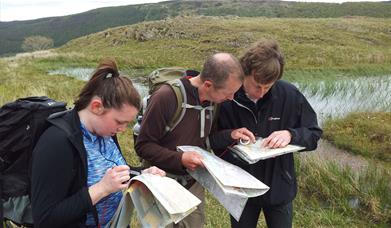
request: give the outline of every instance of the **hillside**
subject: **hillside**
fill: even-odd
[[[35,20],[6,22],[0,22],[0,56],[9,55],[14,53],[21,52],[21,44],[26,36],[40,35],[52,38],[54,41],[54,46],[57,47],[72,39],[103,30],[112,27],[133,24],[144,21],[158,20],[179,15],[196,15],[217,16],[234,15],[244,17],[258,17],[297,18],[330,18],[350,16],[365,16],[383,18],[387,18],[391,17],[391,4],[387,2],[369,3],[345,3],[341,4],[319,3],[307,3],[264,1],[253,0],[251,1],[180,1],[178,0],[159,3],[102,8],[89,11],[83,13],[59,17],[44,18]]]
[[[329,70],[354,72],[358,70],[361,75],[371,74],[372,75],[379,71],[390,71],[391,55],[390,51],[391,43],[391,19],[381,19],[360,17],[352,18],[307,19],[297,18],[243,18],[231,16],[223,17],[212,17],[199,16],[195,17],[178,17],[159,21],[147,22],[110,29],[73,40],[59,49],[60,51],[81,53],[96,61],[105,56],[114,56],[122,63],[129,67],[140,69],[175,65],[200,68],[205,56],[220,51],[228,52],[238,55],[247,47],[258,40],[265,38],[272,38],[278,40],[287,59],[287,68],[289,72],[305,70],[312,71],[325,69]],[[364,71],[368,66],[369,72]]]

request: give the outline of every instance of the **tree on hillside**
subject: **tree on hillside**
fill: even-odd
[[[27,52],[34,51],[43,50],[47,49],[52,48],[54,44],[53,39],[43,36],[30,36],[25,38],[22,44],[22,49]]]

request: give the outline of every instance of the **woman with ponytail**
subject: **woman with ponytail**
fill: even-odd
[[[134,119],[140,108],[140,97],[129,78],[120,74],[114,61],[110,60],[104,60],[99,65],[90,79],[82,89],[76,100],[73,109],[62,113],[58,113],[48,119],[50,125],[40,138],[33,152],[31,194],[34,227],[103,227],[109,222],[118,206],[122,196],[121,190],[126,189],[131,176],[139,174],[140,168],[128,167],[121,151],[115,134],[125,131],[127,125]],[[143,171],[165,176],[164,171],[154,167]]]

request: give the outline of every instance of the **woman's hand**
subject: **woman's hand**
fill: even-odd
[[[153,167],[150,167],[146,169],[142,170],[142,173],[149,173],[154,175],[165,176],[166,174],[167,173],[163,170],[162,170],[155,166],[151,166]]]
[[[101,199],[112,193],[125,189],[128,187],[128,182],[130,178],[129,171],[130,170],[129,166],[125,165],[119,165],[121,166],[116,166],[111,168],[107,170],[105,174],[101,180],[95,184],[89,187],[89,192],[93,205],[94,205]]]

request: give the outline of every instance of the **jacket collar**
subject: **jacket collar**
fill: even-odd
[[[256,104],[248,98],[244,89],[244,86],[243,86],[235,93],[234,100],[235,102],[250,108],[254,110],[256,110],[260,108],[273,100],[277,99],[276,87],[277,81],[267,93],[262,98],[258,100]]]
[[[191,100],[194,100],[195,102],[194,106],[195,105],[200,105],[204,107],[206,106],[210,106],[212,102],[206,101],[201,104],[201,101],[200,101],[198,88],[193,86],[190,81],[188,77],[182,77],[181,80],[185,88],[188,98],[191,97]]]

